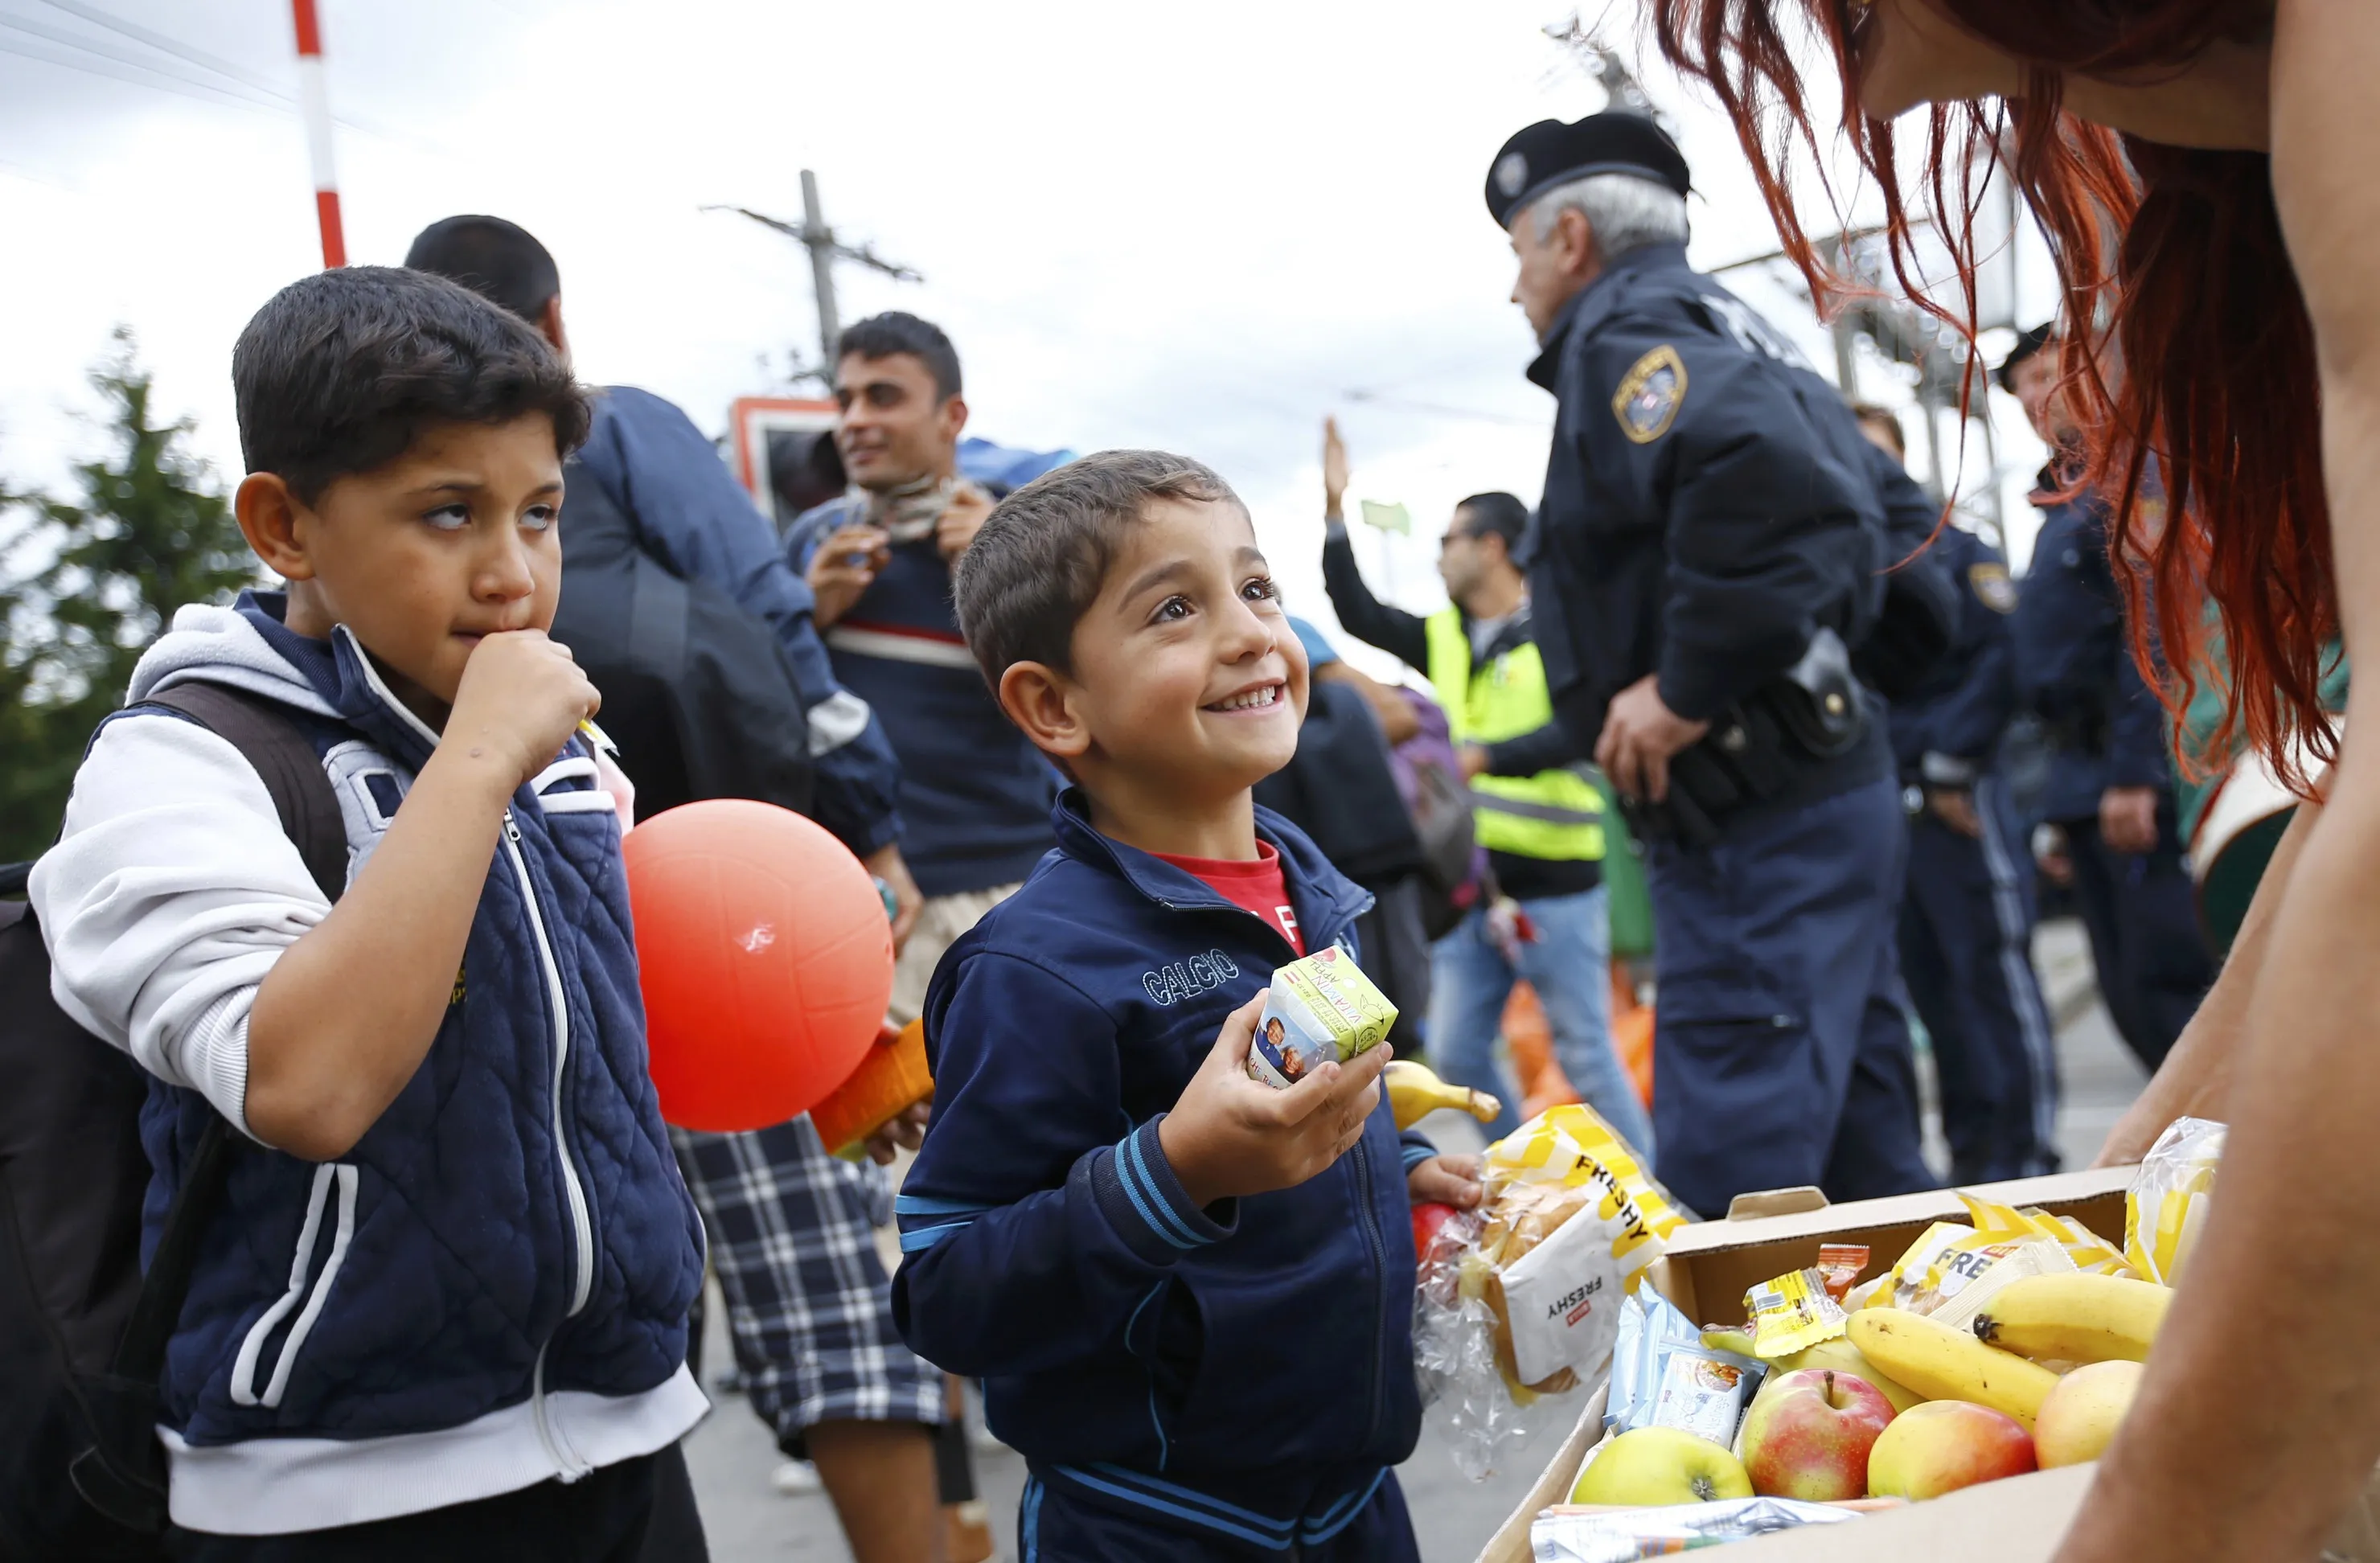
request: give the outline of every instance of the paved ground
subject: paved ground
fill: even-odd
[[[687,1440],[688,1454],[715,1563],[848,1563],[849,1556],[824,1496],[783,1497],[771,1491],[769,1478],[779,1460],[771,1436],[736,1397],[723,1396],[716,1412]],[[2141,1089],[2143,1073],[2118,1041],[2091,986],[2089,958],[2078,926],[2070,921],[2043,927],[2034,952],[2058,1020],[2066,1095],[2060,1121],[2060,1143],[2070,1167],[2087,1165],[2116,1117]],[[1439,1417],[1433,1412],[1415,1454],[1400,1472],[1428,1563],[1466,1563],[1517,1501],[1560,1437],[1555,1431],[1480,1484],[1468,1481],[1453,1467]],[[977,1474],[1005,1557],[1013,1552],[1016,1508],[1024,1478],[1023,1461],[1008,1450],[989,1450],[976,1455]],[[1451,1150],[1470,1125],[1467,1120],[1442,1116],[1428,1126]],[[712,1307],[713,1333],[706,1356],[714,1364],[730,1360],[718,1307]]]

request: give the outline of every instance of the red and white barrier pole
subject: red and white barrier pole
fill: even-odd
[[[314,0],[292,0],[298,56],[299,102],[309,145],[325,269],[341,268],[346,263],[333,153],[333,130],[322,63],[321,32]]]

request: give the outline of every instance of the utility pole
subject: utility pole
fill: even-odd
[[[917,283],[925,280],[916,270],[880,258],[868,245],[855,247],[841,242],[824,220],[816,175],[811,169],[800,171],[804,217],[799,224],[736,205],[704,205],[700,211],[732,211],[797,241],[808,249],[811,265],[820,344],[819,367],[802,372],[831,383],[841,329],[832,273],[837,260],[859,263],[900,281]]]
[[[806,168],[799,172],[805,219],[799,238],[808,249],[812,267],[821,366],[832,366],[841,332],[833,279],[834,244],[832,232],[824,221],[815,172]]]

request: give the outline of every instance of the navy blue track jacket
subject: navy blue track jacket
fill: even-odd
[[[1944,527],[1929,550],[1956,581],[1960,599],[1955,639],[1949,653],[1910,695],[1891,704],[1890,727],[1896,758],[1903,782],[1943,788],[1970,788],[1988,768],[2018,702],[2012,615],[2017,599],[2002,554],[1982,539],[1956,527]]]
[[[1293,954],[1279,932],[1185,872],[1092,830],[1079,792],[1068,791],[1053,812],[1059,844],[1023,888],[955,944],[934,975],[925,1030],[938,1093],[932,1123],[897,1203],[905,1257],[894,1280],[894,1312],[910,1347],[944,1370],[985,1378],[989,1424],[1051,1485],[1161,1527],[1282,1549],[1363,1499],[1415,1445],[1420,1413],[1410,1336],[1415,1266],[1404,1166],[1429,1154],[1426,1143],[1402,1143],[1384,1097],[1361,1142],[1333,1167],[1296,1188],[1194,1206],[1163,1156],[1157,1127],[1213,1046],[1225,1019]],[[1293,827],[1259,807],[1257,832],[1277,848],[1307,950],[1353,944],[1355,919],[1372,902]]]

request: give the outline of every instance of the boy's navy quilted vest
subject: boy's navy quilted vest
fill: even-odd
[[[236,1159],[224,1209],[206,1241],[163,1375],[164,1419],[194,1446],[279,1436],[363,1437],[447,1429],[534,1397],[569,1389],[619,1397],[655,1388],[678,1371],[703,1261],[700,1222],[680,1179],[650,1080],[618,823],[582,736],[512,800],[439,1035],[417,1074],[346,1157],[322,1165],[250,1145]],[[344,630],[329,646],[291,634],[268,600],[242,599],[241,611],[344,720],[298,715],[312,732],[345,815],[352,876],[375,847],[435,738],[391,697]],[[154,1167],[145,1240],[152,1244],[179,1171],[212,1110],[197,1093],[153,1084],[142,1131]]]

